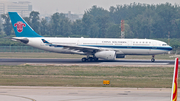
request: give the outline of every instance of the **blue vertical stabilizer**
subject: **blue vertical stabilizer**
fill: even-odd
[[[21,18],[17,12],[9,12],[9,14],[11,21],[13,27],[16,35],[16,37],[42,37],[34,31],[26,22],[26,21],[23,20],[23,18]]]

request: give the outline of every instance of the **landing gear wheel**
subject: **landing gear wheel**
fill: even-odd
[[[151,62],[155,62],[155,59],[151,59]]]
[[[94,58],[94,61],[98,61],[98,58]]]
[[[82,58],[82,62],[86,62],[88,60],[86,58]]]
[[[92,62],[96,61],[95,60],[95,58],[92,58]]]
[[[88,62],[92,62],[93,60],[92,56],[91,58],[90,56],[87,60]]]
[[[154,60],[155,55],[152,55],[152,57],[151,62],[155,62],[155,58]]]
[[[98,58],[94,57],[90,57],[88,58],[83,58],[81,59],[83,63],[84,62],[93,62],[98,61]]]

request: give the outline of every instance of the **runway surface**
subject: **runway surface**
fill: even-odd
[[[0,86],[0,101],[170,101],[171,89],[169,88],[119,88],[99,87],[43,87],[15,86]]]
[[[31,64],[80,64],[84,65],[85,64],[90,65],[88,64],[94,65],[98,65],[96,64],[101,65],[172,65],[174,64],[174,60],[157,60],[154,62],[149,61],[151,60],[128,60],[124,59],[120,60],[110,61],[99,60],[98,62],[82,62],[81,59],[6,59],[0,58],[0,65],[19,65],[28,63]]]

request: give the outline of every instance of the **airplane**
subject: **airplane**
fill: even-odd
[[[152,55],[152,57],[151,61],[153,62],[155,61],[154,56],[158,54],[162,54],[167,53],[167,52],[172,50],[172,47],[170,46],[166,43],[161,41],[149,39],[128,39],[108,38],[82,38],[84,37],[78,38],[69,38],[71,37],[66,38],[60,37],[62,38],[54,37],[44,37],[36,33],[27,23],[17,12],[9,12],[10,19],[16,35],[16,37],[10,38],[15,41],[19,41],[27,45],[40,49],[52,52],[68,54],[77,54],[84,55],[88,56],[81,59],[83,62],[90,61],[98,61],[98,59],[110,60],[114,60],[117,58],[125,58],[126,55]]]
[[[179,61],[178,63],[178,58],[175,59],[174,71],[172,84],[172,88],[171,97],[171,101],[177,101],[178,87],[178,65]]]

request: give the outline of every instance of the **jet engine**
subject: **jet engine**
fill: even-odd
[[[102,51],[95,53],[95,57],[98,58],[104,59],[107,60],[115,60],[116,58],[116,52],[114,51]]]

